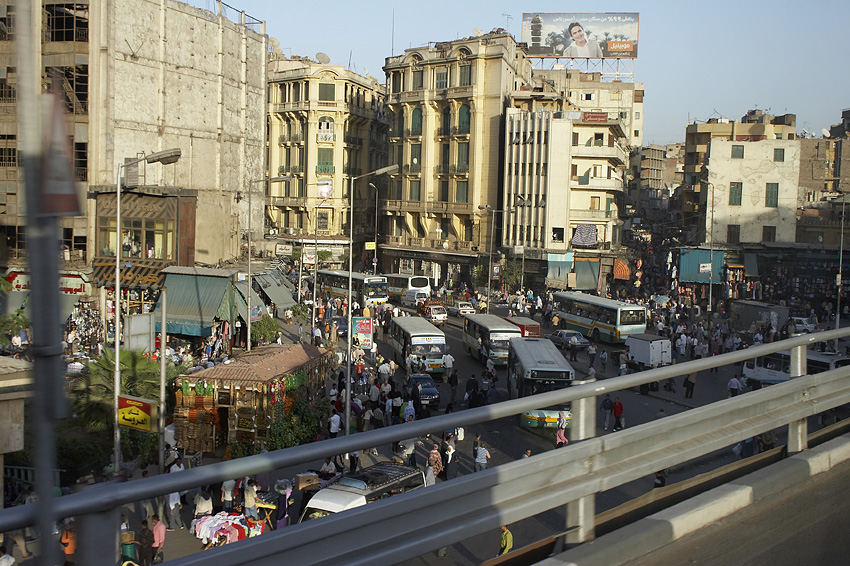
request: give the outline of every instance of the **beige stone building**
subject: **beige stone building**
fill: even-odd
[[[306,58],[272,60],[269,77],[269,140],[268,165],[272,176],[290,176],[292,180],[270,185],[266,207],[266,235],[311,250],[318,240],[319,249],[329,249],[337,259],[348,253],[349,186],[352,178],[379,169],[387,164],[388,122],[385,109],[385,88],[375,78],[361,76],[339,65],[325,64]],[[364,254],[363,242],[375,240],[376,212],[376,188],[387,183],[383,178],[362,178],[354,186],[354,219],[355,263],[372,259],[372,253]]]
[[[387,106],[391,113],[390,162],[400,165],[400,172],[392,178],[386,198],[381,199],[380,208],[383,215],[380,232],[386,236],[380,244],[382,272],[425,274],[440,282],[450,278],[471,281],[486,263],[490,251],[496,251],[501,237],[493,228],[502,222],[500,207],[504,113],[509,93],[531,85],[531,63],[523,49],[509,33],[498,32],[408,49],[401,55],[388,58],[384,67],[389,87]],[[491,206],[492,214],[481,208]]]
[[[71,3],[33,1],[33,35],[36,39],[42,90],[58,94],[67,110],[66,124],[73,148],[74,173],[80,192],[86,196],[86,216],[60,219],[65,271],[85,279],[86,291],[99,286],[101,306],[107,306],[114,280],[116,252],[122,254],[123,305],[126,313],[150,311],[158,293],[145,290],[162,282],[161,269],[169,265],[214,264],[240,256],[249,212],[260,226],[262,199],[249,211],[246,200],[240,198],[252,180],[264,178],[266,69],[268,42],[263,22],[237,11],[233,22],[220,12],[214,13],[174,1],[95,0]],[[20,32],[15,15],[16,1],[0,0],[3,28],[0,38],[0,103],[6,108],[0,115],[2,167],[0,223],[3,227],[6,263],[13,268],[24,260],[25,220],[22,177],[17,161],[17,78],[14,40]],[[122,167],[122,227],[116,227],[116,174],[120,163],[169,148],[180,148],[182,156],[175,164]]]

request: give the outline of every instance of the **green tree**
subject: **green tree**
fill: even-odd
[[[519,287],[522,276],[522,261],[516,259],[510,260],[510,259],[505,261],[502,268],[502,277],[504,281],[506,289],[510,292],[515,290]]]
[[[267,314],[264,314],[261,320],[255,323],[253,323],[251,327],[252,341],[258,341],[273,342],[276,340],[280,327],[279,323],[273,318]]]
[[[23,309],[19,309],[13,313],[0,315],[0,344],[7,346],[10,344],[10,336],[30,327],[30,321],[23,315]],[[0,278],[0,295],[7,296],[11,289],[11,283],[4,279]]]

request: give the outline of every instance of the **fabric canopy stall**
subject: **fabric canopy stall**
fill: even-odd
[[[255,276],[255,281],[259,284],[260,288],[277,307],[279,309],[286,309],[297,303],[293,298],[294,286],[278,271]]]
[[[166,317],[168,334],[195,336],[211,336],[216,318],[229,320],[227,313],[220,310],[231,285],[231,272],[224,270],[203,270],[199,268],[172,268],[166,268],[167,308]],[[161,332],[161,312],[162,302],[158,301],[154,311],[155,315],[156,331]],[[171,272],[178,269],[182,272]]]
[[[679,282],[690,282],[703,283],[707,284],[711,281],[718,284],[723,282],[722,277],[722,271],[725,259],[723,250],[692,249],[680,249],[680,265]],[[711,275],[707,269],[701,272],[701,265],[711,266]]]

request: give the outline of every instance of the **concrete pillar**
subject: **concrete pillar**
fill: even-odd
[[[590,495],[568,503],[566,513],[566,529],[577,527],[577,530],[567,534],[564,544],[576,544],[588,541],[594,538],[595,521],[595,495]],[[571,408],[571,424],[569,434],[570,441],[575,442],[596,436],[596,396],[579,399],[573,402]],[[595,379],[581,381],[575,380],[572,385],[581,385],[595,382]]]
[[[807,418],[788,423],[788,450],[789,454],[797,453],[807,449]],[[799,346],[791,349],[790,378],[793,379],[807,374],[806,346]]]

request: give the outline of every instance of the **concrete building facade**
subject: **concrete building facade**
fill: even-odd
[[[374,78],[361,76],[339,65],[323,64],[307,58],[294,58],[271,61],[269,80],[269,141],[268,164],[272,176],[290,176],[293,180],[274,184],[269,187],[265,219],[266,235],[310,249],[318,239],[319,249],[329,249],[338,258],[348,252],[349,185],[352,178],[384,167],[387,163],[388,122],[385,107],[385,88]],[[387,183],[382,177],[358,180],[354,188],[354,217],[355,263],[369,259],[364,256],[363,242],[376,238],[377,202],[375,188]]]

